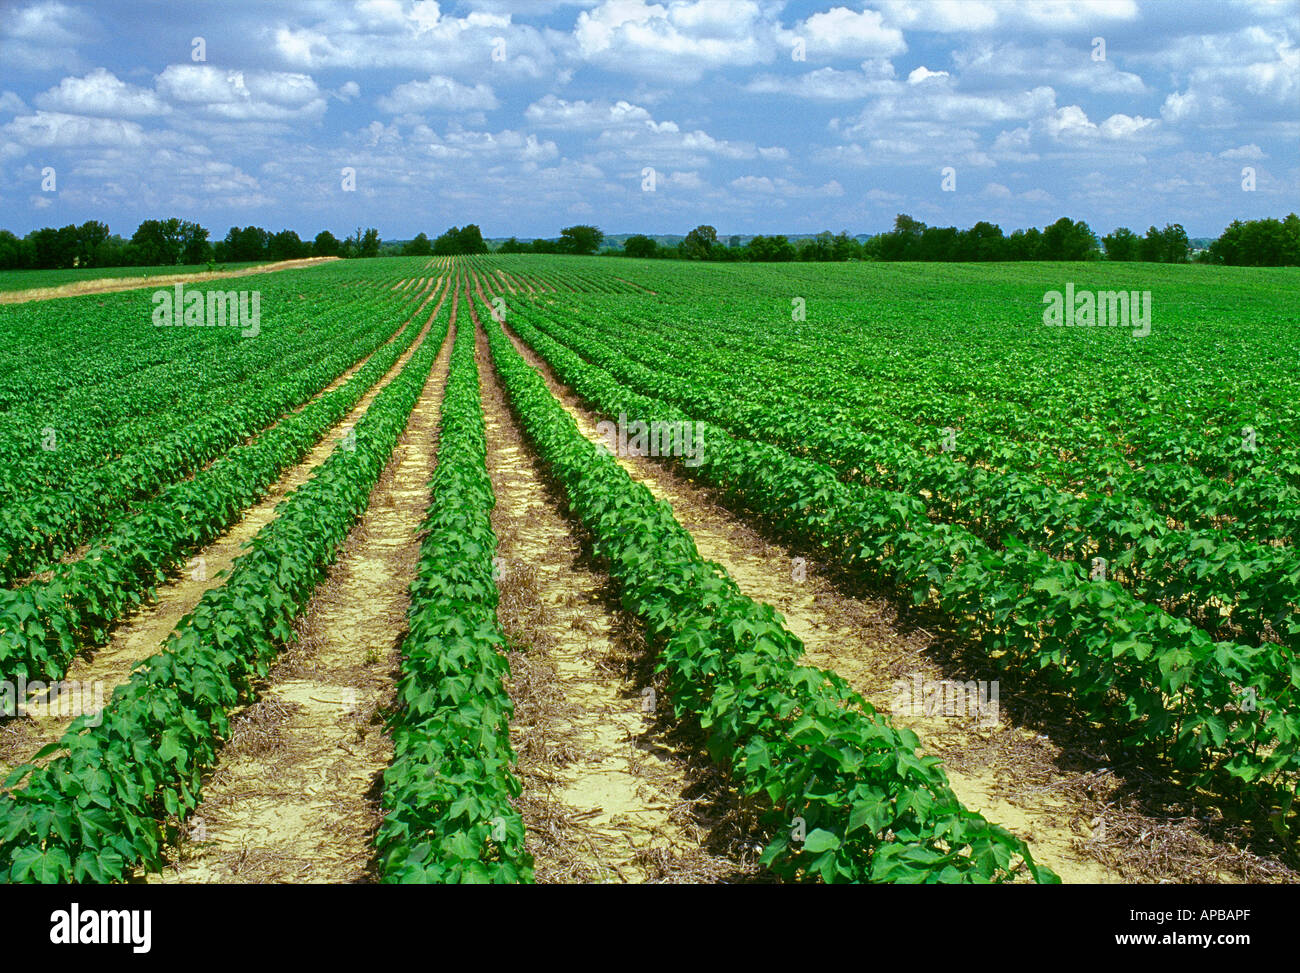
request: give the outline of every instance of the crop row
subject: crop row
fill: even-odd
[[[965,527],[992,547],[1019,542],[1075,562],[1090,573],[1099,566],[1140,600],[1155,603],[1215,634],[1235,630],[1237,639],[1258,645],[1273,633],[1293,649],[1300,648],[1300,559],[1292,548],[1244,541],[1223,530],[1172,529],[1141,502],[1121,495],[1098,494],[1082,498],[1015,471],[993,472],[940,454],[931,457],[887,436],[860,432],[815,403],[771,395],[761,379],[750,378],[746,360],[739,358],[720,367],[691,362],[695,377],[688,379],[674,375],[691,354],[689,338],[642,347],[633,341],[618,349],[534,307],[521,310],[540,328],[637,391],[675,403],[696,417],[826,464],[848,480],[926,500],[931,517]],[[648,367],[646,360],[679,365]]]
[[[682,464],[683,471],[721,489],[728,503],[869,577],[888,580],[911,593],[917,603],[933,602],[949,616],[958,635],[971,640],[999,665],[1031,672],[1046,668],[1083,711],[1119,733],[1125,745],[1160,751],[1180,767],[1205,771],[1221,769],[1259,788],[1262,802],[1266,783],[1278,786],[1274,797],[1286,804],[1286,783],[1300,768],[1300,716],[1295,713],[1300,674],[1287,651],[1275,645],[1255,647],[1215,641],[1193,625],[1139,601],[1113,581],[1088,578],[1078,566],[1013,542],[996,551],[962,527],[929,522],[924,502],[906,495],[842,482],[829,467],[795,456],[771,444],[738,439],[720,427],[704,423],[705,457],[700,465]],[[597,412],[674,421],[693,418],[664,401],[640,395],[513,314],[511,324]]]
[[[160,430],[161,436],[125,456],[97,468],[75,472],[63,485],[14,501],[0,507],[0,583],[9,584],[94,534],[132,504],[156,495],[160,489],[192,473],[307,400],[353,363],[371,353],[389,334],[392,326],[369,323],[341,341],[285,359],[283,367],[277,367],[273,358],[257,376],[233,387],[217,386],[198,420],[176,430],[176,418],[171,417],[172,430]]]
[[[1130,393],[1131,420],[1117,412],[1096,418],[1079,418],[1069,391],[1058,388],[1026,405],[998,402],[982,383],[986,398],[952,390],[967,379],[960,348],[951,350],[955,362],[900,362],[891,373],[885,364],[863,377],[854,366],[866,364],[843,334],[805,326],[770,337],[754,334],[751,323],[712,319],[691,324],[655,307],[609,308],[598,303],[582,309],[593,327],[613,341],[633,327],[638,338],[627,349],[642,361],[657,355],[663,367],[687,378],[708,372],[712,381],[741,375],[761,391],[753,407],[782,404],[816,411],[822,421],[899,446],[912,443],[918,456],[956,461],[998,472],[1015,471],[1072,493],[1120,495],[1145,517],[1152,512],[1195,528],[1220,528],[1245,541],[1289,540],[1300,533],[1300,469],[1279,452],[1286,438],[1261,432],[1257,452],[1248,451],[1239,425],[1219,431],[1222,451],[1242,458],[1222,479],[1183,463],[1183,449],[1155,450],[1140,464],[1115,446],[1116,437],[1152,439],[1143,388]],[[897,351],[878,356],[891,365],[897,361]],[[800,348],[798,359],[790,358],[791,341]],[[951,442],[945,444],[944,426],[953,429]],[[660,346],[675,346],[667,359]],[[1073,376],[1053,376],[1058,384]],[[941,375],[958,372],[949,382]],[[1112,425],[1123,421],[1119,434]]]
[[[508,733],[513,705],[504,685],[510,670],[496,619],[497,589],[492,570],[496,541],[489,519],[495,500],[486,466],[486,443],[474,349],[474,327],[464,325],[457,330],[442,407],[437,456],[416,579],[413,583],[398,694],[399,710],[390,722],[396,756],[384,776],[383,806],[386,814],[376,837],[381,873],[385,881],[414,883],[531,882],[533,865],[524,845],[523,821],[509,800],[521,793]]]
[[[16,337],[12,353],[24,363],[12,380],[23,383],[30,400],[13,405],[0,416],[0,497],[7,503],[27,497],[41,497],[86,481],[105,465],[152,447],[164,438],[193,439],[188,428],[246,397],[262,373],[279,371],[293,358],[303,367],[313,351],[326,352],[359,323],[363,334],[369,321],[393,321],[397,300],[375,295],[358,307],[328,299],[307,303],[290,281],[278,280],[267,292],[265,326],[255,339],[246,339],[230,328],[157,329],[151,325],[144,295],[98,307],[75,301],[81,311],[74,322],[56,325],[60,331],[73,330],[74,347],[52,349],[56,336],[40,329],[44,315],[37,317]],[[48,359],[61,371],[51,377],[38,365]],[[109,488],[132,479],[105,474]],[[134,366],[118,375],[124,362]]]
[[[39,753],[38,759],[62,752],[47,765],[18,767],[6,783],[13,789],[0,798],[0,882],[112,881],[124,878],[134,866],[161,867],[163,846],[162,820],[170,815],[182,820],[198,805],[203,774],[213,766],[229,728],[229,711],[256,698],[255,680],[265,676],[282,643],[294,637],[291,622],[301,612],[361,513],[426,383],[447,326],[443,318],[391,382],[376,396],[355,428],[355,447],[341,444],[302,487],[292,493],[235,564],[226,583],[207,592],[158,653],[138,667],[127,684],[118,688],[97,727],[81,716],[61,740]]]
[[[620,585],[623,606],[645,622],[677,716],[694,718],[706,734],[708,750],[747,795],[771,802],[767,822],[772,836],[761,860],[782,878],[890,882],[980,882],[1006,880],[1023,869],[1038,879],[1053,880],[1051,872],[1035,865],[1022,841],[959,804],[936,757],[917,757],[917,736],[877,713],[837,675],[799,664],[804,649],[771,607],[752,602],[719,567],[701,560],[691,537],[645,487],[632,481],[609,453],[584,438],[537,373],[520,358],[499,326],[484,316],[494,362],[531,442],[565,491],[571,509],[592,534],[594,551]],[[791,840],[797,818],[804,824],[805,841]]]
[[[239,445],[190,479],[168,485],[154,500],[141,503],[74,562],[54,567],[49,580],[35,580],[17,589],[0,589],[0,676],[59,679],[79,649],[105,640],[109,626],[152,596],[153,588],[181,563],[236,521],[244,509],[258,501],[281,473],[304,457],[320,437],[342,418],[411,344],[421,328],[411,324],[403,334],[380,349],[343,385],[281,420],[247,444]],[[320,380],[338,363],[322,363]]]
[[[176,566],[235,522],[245,508],[259,500],[282,472],[303,458],[330,427],[339,421],[394,364],[420,333],[419,324],[411,324],[399,336],[378,350],[346,383],[283,419],[249,443],[239,445],[192,478],[171,484],[157,497],[142,504],[93,545],[84,557],[73,563],[56,566],[50,579],[33,581],[17,590],[0,590],[0,678],[61,678],[79,648],[102,642],[111,624],[144,601]],[[335,366],[325,362],[320,379]]]

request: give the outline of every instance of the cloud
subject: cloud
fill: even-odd
[[[773,94],[820,100],[852,100],[893,91],[894,71],[892,64],[887,61],[864,61],[860,71],[848,71],[825,67],[793,76],[759,75],[746,84],[745,90],[751,93],[769,95]]]
[[[665,180],[670,187],[685,190],[699,190],[705,188],[705,182],[696,171],[677,171],[669,174]]]
[[[730,185],[734,188],[744,191],[771,193],[775,192],[775,186],[771,179],[767,177],[745,176],[731,181]]]
[[[608,0],[597,7],[579,14],[573,34],[577,58],[607,69],[680,81],[697,80],[710,70],[770,62],[779,49],[789,50],[793,39],[753,0],[698,0],[672,3],[667,7],[638,0]]]
[[[894,82],[886,94],[879,95],[856,117],[832,125],[849,138],[867,137],[878,138],[884,132],[910,122],[914,129],[934,129],[941,138],[944,125],[974,126],[1034,118],[1055,107],[1055,94],[1052,88],[1044,86],[1018,91],[975,93],[958,91],[950,77],[931,77],[921,84]]]
[[[1158,124],[1157,120],[1117,113],[1110,116],[1101,123],[1099,129],[1102,136],[1111,139],[1126,139]]]
[[[635,128],[648,125],[653,129],[655,124],[648,109],[621,100],[613,103],[601,101],[567,101],[549,94],[525,108],[525,118],[531,123],[539,127],[557,128],[574,131]]]
[[[0,21],[0,144],[0,205],[11,225],[43,221],[18,187],[45,164],[60,171],[59,219],[103,218],[117,225],[167,212],[242,223],[272,214],[301,230],[372,225],[399,236],[473,219],[524,235],[550,232],[583,205],[602,226],[664,233],[703,221],[743,232],[799,231],[905,212],[967,225],[992,213],[1017,225],[1059,215],[1145,224],[1181,221],[1199,235],[1241,216],[1243,202],[1286,208],[1295,191],[1300,28],[1293,3],[1223,2],[1076,4],[1011,0],[622,0],[286,1],[276,5],[222,4],[193,23],[215,63],[190,63],[186,35],[167,39],[134,29],[147,5],[127,4],[134,15],[104,19],[100,5],[63,0],[17,0]],[[963,192],[937,197],[939,168],[957,166]],[[1258,166],[1258,192],[1244,199],[1234,173],[1244,165]],[[347,164],[362,174],[357,193],[341,194],[336,173]],[[660,195],[639,192],[642,168],[658,170]],[[1093,61],[1091,37],[1106,38],[1107,60]],[[807,63],[790,56],[801,39]],[[498,38],[506,60],[492,59]]]
[[[843,188],[839,182],[832,180],[820,186],[809,186],[797,184],[785,178],[747,175],[731,180],[729,184],[732,188],[740,192],[787,197],[838,197],[844,194]]]
[[[1111,23],[1121,23],[1134,20],[1140,15],[1136,0],[882,0],[879,5],[887,24],[908,30],[938,33],[966,33],[1032,30],[1057,33],[1070,33]]]
[[[225,70],[212,65],[169,65],[156,79],[157,92],[179,110],[204,113],[219,118],[234,120],[288,121],[320,117],[326,109],[326,100],[312,78],[304,74],[266,71]]]
[[[1092,61],[1090,49],[1053,38],[1044,43],[1029,45],[1010,42],[999,44],[980,42],[953,52],[953,62],[963,82],[970,84],[999,85],[1008,83],[1050,83],[1055,89],[1076,88],[1095,93],[1134,95],[1147,93],[1148,88],[1138,74],[1120,70],[1113,57],[1122,56],[1116,51],[1105,61]]]
[[[417,113],[431,109],[454,111],[487,110],[497,108],[499,104],[491,88],[484,84],[477,84],[472,87],[457,82],[450,78],[435,75],[424,81],[413,81],[398,86],[389,94],[378,99],[376,103],[381,111],[390,114]]]
[[[151,90],[124,83],[104,68],[98,68],[83,77],[65,77],[57,86],[37,96],[35,102],[40,108],[75,114],[120,117],[156,116],[164,114],[171,109]]]
[[[1047,134],[1056,140],[1086,140],[1102,138],[1113,140],[1127,139],[1156,125],[1156,120],[1122,114],[1111,115],[1099,125],[1092,123],[1083,109],[1075,104],[1061,108],[1045,119],[1043,126]]]
[[[554,142],[539,139],[536,135],[512,130],[503,130],[495,133],[483,131],[451,131],[442,136],[426,129],[416,132],[413,142],[434,158],[465,160],[477,157],[513,161],[530,166],[559,157],[559,151]]]
[[[1252,143],[1235,148],[1222,151],[1218,154],[1219,158],[1234,161],[1248,161],[1261,160],[1267,157],[1258,145]]]
[[[569,101],[549,94],[526,108],[525,117],[533,126],[577,133],[601,133],[590,143],[602,160],[626,159],[649,165],[665,167],[673,165],[696,168],[706,165],[709,158],[748,159],[756,158],[779,159],[787,157],[786,150],[780,146],[760,147],[748,142],[716,139],[702,130],[685,131],[671,120],[657,121],[646,108],[624,101]]]
[[[1279,110],[1294,118],[1294,106],[1300,102],[1300,51],[1290,30],[1256,25],[1225,34],[1179,38],[1151,58],[1153,62],[1183,78],[1184,89],[1168,93],[1160,111],[1163,119],[1172,124],[1196,123],[1213,127],[1226,127],[1247,119],[1262,121],[1275,119]]]
[[[77,50],[84,42],[100,33],[97,22],[88,12],[54,0],[46,0],[15,9],[6,9],[0,17],[0,61],[6,68],[39,71],[54,69],[77,69],[81,63]]]
[[[1014,162],[1033,162],[1038,160],[1039,156],[1031,150],[1031,134],[1029,126],[1024,126],[1001,132],[995,139],[992,146],[992,152],[994,156],[1002,160]]]
[[[479,77],[490,71],[509,77],[545,77],[553,73],[556,48],[565,47],[563,34],[514,23],[510,14],[475,9],[463,17],[444,15],[435,0],[372,0],[354,5],[321,7],[321,17],[263,29],[273,51],[289,66],[314,71],[329,68],[365,69],[411,69],[443,75],[471,73]],[[505,59],[494,57],[500,51]]]
[[[946,71],[932,71],[923,66],[920,66],[909,73],[907,80],[908,84],[914,85],[922,83],[929,79],[944,78],[949,78],[950,74]]]
[[[886,26],[880,13],[873,10],[854,11],[838,6],[827,11],[814,14],[797,26],[794,33],[806,40],[806,55],[814,60],[840,57],[871,58],[888,57],[903,53],[907,48],[902,32],[895,27]]]
[[[27,111],[27,106],[17,94],[11,91],[7,91],[0,92],[0,113],[13,114],[19,114]]]
[[[654,123],[650,122],[642,129],[605,129],[591,144],[597,151],[596,158],[625,159],[640,162],[647,165],[704,167],[711,158],[740,160],[757,158],[759,149],[752,143],[717,139],[702,130],[683,131],[673,122]]]
[[[973,129],[922,121],[897,122],[877,135],[864,137],[863,141],[833,146],[816,153],[816,158],[827,165],[872,168],[895,166],[915,166],[958,165],[978,167],[992,167],[995,161],[981,148],[979,133]]]
[[[1052,194],[1045,190],[1039,188],[1020,193],[1019,198],[1028,202],[1042,204],[1049,204],[1055,202],[1055,198]]]
[[[90,146],[141,145],[144,140],[144,131],[136,122],[113,119],[93,118],[63,113],[38,110],[32,115],[20,116],[0,128],[0,135],[19,146],[27,148],[65,148]]]

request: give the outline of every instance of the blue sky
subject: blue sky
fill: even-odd
[[[562,225],[592,221],[608,232],[682,233],[703,222],[723,233],[880,232],[902,211],[935,226],[990,220],[1008,230],[1069,215],[1100,231],[1181,221],[1191,236],[1216,236],[1231,219],[1282,215],[1300,208],[1300,3],[1255,0],[1067,2],[1028,0],[778,2],[739,0],[542,2],[373,0],[369,2],[0,2],[0,225],[16,231],[99,218],[128,236],[141,219],[174,215],[201,222],[219,239],[232,224],[343,233],[373,225],[389,240],[476,221],[487,235],[554,236]],[[343,168],[355,169],[355,190],[344,190]],[[54,192],[41,188],[46,167],[54,169]],[[1254,170],[1254,191],[1242,189],[1246,167]]]

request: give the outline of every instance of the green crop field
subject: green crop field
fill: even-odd
[[[0,686],[0,879],[9,882],[446,882],[678,881],[831,882],[1295,882],[1300,821],[1300,555],[1300,270],[1106,263],[760,265],[538,255],[365,259],[186,285],[181,307],[158,303],[150,288],[0,306]],[[0,276],[2,289],[66,283],[62,273]]]

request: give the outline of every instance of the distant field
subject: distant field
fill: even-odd
[[[111,279],[207,272],[208,264],[190,265],[77,268],[50,270],[20,270],[0,271],[0,292],[16,291],[59,286],[66,284],[89,280]],[[253,262],[218,264],[215,268],[220,271],[239,269],[258,265],[263,262]]]

